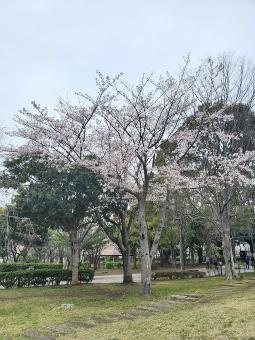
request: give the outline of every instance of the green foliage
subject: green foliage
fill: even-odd
[[[13,272],[22,270],[26,270],[30,268],[34,270],[39,270],[43,269],[52,270],[59,270],[63,269],[63,265],[62,264],[48,263],[25,263],[21,262],[23,263],[6,263],[0,264],[0,272]]]
[[[25,257],[25,262],[30,263],[39,263],[38,257],[32,254],[28,255]]]
[[[50,227],[53,229],[61,229],[68,232],[75,226],[82,225],[82,221],[91,216],[91,209],[93,206],[92,202],[96,203],[101,192],[100,179],[89,170],[82,168],[71,168],[67,169],[61,166],[54,166],[48,163],[46,159],[38,159],[35,157],[19,157],[21,158],[6,160],[5,162],[6,170],[0,175],[9,181],[6,181],[9,187],[16,183],[18,189],[13,202],[15,206],[17,216],[24,216],[30,219],[34,224],[46,229]],[[23,187],[22,183],[30,183]]]
[[[96,249],[102,249],[108,242],[108,240],[105,235],[106,234],[102,231],[103,230],[99,228],[94,231],[93,229],[93,232],[87,234],[83,241],[81,245],[82,248],[87,254],[92,252]]]
[[[38,247],[42,246],[47,238],[46,231],[44,228],[37,227],[31,223],[29,219],[25,218],[20,218],[17,216],[15,207],[10,205],[6,207],[5,214],[0,217],[0,242],[1,250],[5,250],[5,252],[0,252],[3,258],[8,255],[12,256],[15,262],[22,258],[23,261],[32,262],[36,262],[35,258],[29,260],[27,258],[29,251],[32,247]]]
[[[59,285],[61,281],[66,281],[64,282],[70,283],[72,276],[72,271],[68,269],[38,269],[34,270],[23,270],[4,272],[0,272],[0,285],[6,288],[18,287],[45,286],[46,284],[50,285]],[[86,269],[79,270],[79,281],[88,283],[93,280],[94,275],[94,271],[88,268]]]
[[[79,281],[82,282],[83,282],[87,283],[93,280],[94,276],[94,270],[89,268],[84,268],[79,270]]]
[[[122,261],[118,260],[120,261],[105,261],[104,264],[105,268],[108,269],[114,269],[118,268],[118,269],[122,267],[123,265]]]
[[[89,261],[83,261],[85,262],[80,262],[79,264],[79,268],[80,270],[90,268],[90,264]]]
[[[163,250],[167,250],[172,248],[175,247],[178,241],[178,229],[174,222],[169,219],[168,220],[164,229],[163,229],[160,241],[159,247]]]
[[[112,261],[106,261],[105,264],[105,268],[108,269],[114,269],[114,262]]]
[[[117,261],[116,266],[118,267],[116,268],[121,268],[123,266],[123,262],[121,261]]]
[[[156,165],[158,166],[165,165],[166,157],[166,156],[170,155],[174,155],[175,150],[177,146],[177,145],[176,141],[164,140],[163,140],[160,145],[160,148],[157,154],[156,161]]]
[[[152,274],[152,278],[153,280],[170,279],[170,280],[177,279],[199,278],[201,278],[205,277],[206,272],[201,272],[197,270],[187,270],[189,271],[175,272],[170,271],[162,272],[156,272]]]

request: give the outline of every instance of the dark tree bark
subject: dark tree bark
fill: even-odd
[[[203,250],[201,246],[200,247],[199,246],[197,250],[198,256],[198,263],[201,264],[203,263]]]
[[[225,279],[228,280],[232,280],[233,278],[238,276],[235,270],[232,250],[231,237],[231,229],[230,222],[228,216],[227,209],[225,208],[223,212],[222,212],[220,216],[222,235],[222,243],[223,253],[225,265]]]
[[[71,253],[71,265],[72,275],[72,279],[71,283],[73,284],[77,284],[79,281],[78,272],[79,268],[80,252],[79,242],[78,233],[76,229],[75,228],[70,231]]]
[[[59,249],[59,263],[62,264],[63,264],[64,255],[64,251],[62,247],[60,248]]]
[[[195,258],[194,245],[191,245],[190,247],[190,251],[191,265],[194,266],[195,262]]]
[[[130,250],[126,250],[128,251],[122,254],[123,260],[123,283],[131,283],[133,282],[132,278],[131,263]]]
[[[112,220],[107,216],[102,216],[100,212],[96,210],[96,217],[99,224],[111,241],[116,244],[122,256],[123,262],[123,283],[132,283],[133,281],[132,277],[131,264],[131,255],[129,235],[129,230],[131,223],[131,216],[128,224],[126,223],[126,219],[125,212],[120,212],[120,224],[113,220]],[[110,223],[117,228],[120,232],[121,237],[117,238],[112,231],[105,222],[106,221]]]
[[[184,235],[184,227],[182,222],[180,220],[179,227],[179,234],[180,250],[180,268],[182,272],[185,268],[185,252]]]

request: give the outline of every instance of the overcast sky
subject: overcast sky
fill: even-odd
[[[59,96],[65,96],[76,91],[93,91],[95,70],[111,75],[123,72],[132,82],[143,72],[152,72],[161,73],[167,70],[174,73],[181,63],[182,57],[190,52],[193,63],[197,63],[205,56],[218,54],[229,50],[254,61],[255,57],[255,0],[0,0],[0,59],[0,126],[13,126],[12,117],[22,107],[29,107],[30,100],[35,100],[50,108],[56,103]]]

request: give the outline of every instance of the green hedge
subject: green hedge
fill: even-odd
[[[31,268],[35,270],[45,269],[56,270],[62,270],[63,268],[63,264],[49,263],[28,263],[19,262],[15,263],[6,263],[0,264],[0,272],[11,272],[29,269],[31,269]]]
[[[205,277],[206,274],[207,273],[196,270],[187,270],[189,271],[175,272],[171,271],[163,272],[156,272],[152,274],[152,279],[156,280],[167,279],[171,280],[176,279],[180,279],[197,278],[201,278]]]
[[[108,269],[114,269],[118,268],[118,269],[122,268],[123,264],[122,261],[118,260],[119,261],[105,261],[104,264],[105,268]]]
[[[79,269],[85,269],[90,268],[90,264],[89,261],[83,261],[85,262],[80,262],[79,265]]]
[[[50,269],[39,269],[37,270],[21,270],[13,272],[0,272],[0,286],[3,286],[4,288],[21,287],[41,286],[45,286],[46,284],[50,285],[59,285],[61,281],[65,281],[70,284],[72,276],[72,271],[68,269],[56,270]],[[87,268],[89,269],[84,269],[79,271],[79,278],[80,282],[85,282],[87,283],[93,280],[94,274],[94,270]]]

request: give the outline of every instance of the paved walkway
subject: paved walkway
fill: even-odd
[[[111,275],[100,275],[100,276],[95,275],[93,281],[93,283],[122,283],[123,281],[123,275],[121,274],[115,274]],[[133,281],[136,282],[140,282],[141,280],[141,274],[139,273],[134,273],[133,276]]]
[[[95,275],[93,281],[93,283],[122,283],[123,281],[123,275],[121,274],[114,274],[110,275]],[[207,276],[215,276],[215,273],[213,269],[210,269],[209,271],[205,268],[200,268],[197,270],[202,271],[203,271],[207,273]],[[140,282],[141,280],[141,274],[139,273],[133,273],[133,281],[136,282]],[[246,269],[245,272],[254,272],[254,270],[252,269]],[[244,272],[243,267],[240,272],[242,273]],[[224,266],[223,268],[223,275],[224,273]]]

